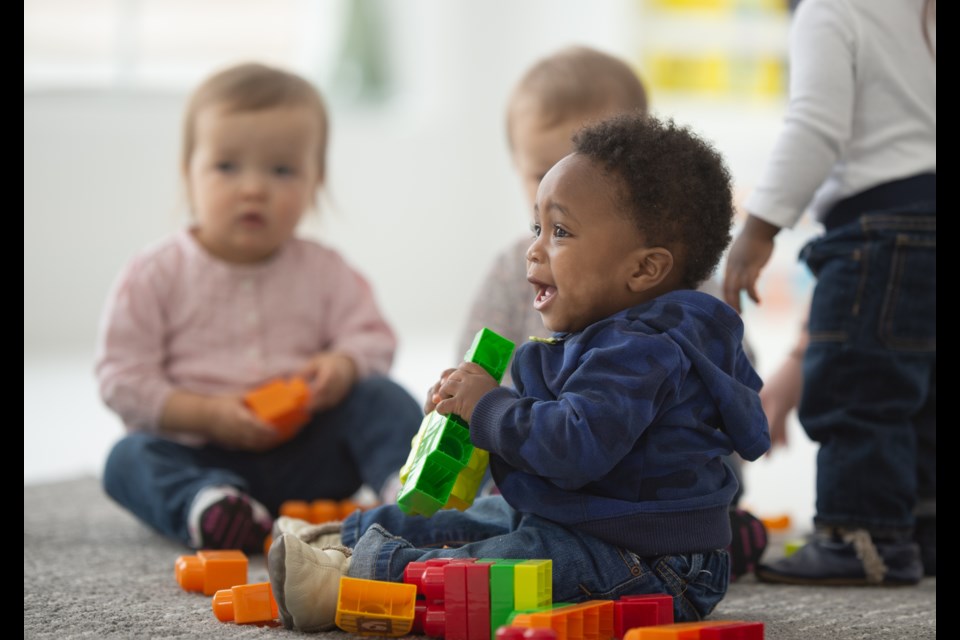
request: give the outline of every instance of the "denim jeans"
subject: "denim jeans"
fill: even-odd
[[[403,465],[423,414],[416,401],[401,387],[387,378],[371,378],[358,383],[343,402],[332,410],[314,415],[295,437],[271,450],[259,452],[229,450],[216,446],[191,447],[146,433],[133,433],[119,441],[108,456],[103,477],[104,489],[114,500],[161,533],[187,543],[189,539],[187,518],[193,499],[202,488],[220,485],[233,486],[257,499],[275,515],[284,500],[341,499],[351,496],[364,482],[378,492],[385,481]]]
[[[343,544],[354,549],[348,575],[359,578],[400,582],[407,563],[439,557],[513,559],[552,559],[553,601],[573,603],[593,599],[615,599],[628,594],[665,593],[673,596],[677,621],[698,620],[709,614],[726,593],[729,580],[729,560],[726,550],[716,550],[700,553],[642,558],[631,552],[531,514],[516,512],[500,495],[477,499],[467,511],[441,510],[429,518],[406,515],[395,505],[387,505],[365,512],[356,512],[345,520],[342,532]]]
[[[809,436],[820,445],[817,462],[817,524],[868,529],[876,535],[905,536],[913,525],[916,504],[936,499],[936,202],[869,213],[829,231],[806,246],[801,254],[817,278],[809,320],[810,343],[804,359],[804,387],[799,410],[800,421]]]

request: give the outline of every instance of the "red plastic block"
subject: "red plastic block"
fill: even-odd
[[[492,562],[479,561],[466,565],[467,621],[467,640],[489,640],[490,630],[490,567]]]
[[[641,595],[625,595],[620,598],[621,601],[638,602],[653,602],[658,604],[658,620],[656,624],[662,625],[674,623],[674,619],[673,600],[672,596],[665,594],[645,594]]]
[[[523,636],[523,640],[557,640],[557,633],[551,629],[545,628],[531,628],[524,631]]]
[[[498,628],[495,634],[495,640],[523,640],[526,631],[528,631],[527,627],[522,627],[509,625],[505,625]]]
[[[410,633],[413,635],[421,635],[425,634],[424,625],[427,609],[427,605],[426,601],[422,599],[418,599],[415,603],[414,610],[414,621]]]
[[[637,601],[621,601],[614,602],[614,638],[623,638],[624,634],[630,629],[641,627],[654,626],[660,624],[660,606],[657,602]]]
[[[764,640],[764,624],[761,622],[742,622],[720,627],[704,628],[700,633],[700,640]]]
[[[424,633],[429,636],[440,638],[444,637],[446,618],[444,608],[442,603],[431,603],[426,604],[423,626]]]

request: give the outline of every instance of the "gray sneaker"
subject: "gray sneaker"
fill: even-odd
[[[923,576],[923,566],[918,545],[911,541],[874,541],[865,529],[817,532],[809,542],[793,554],[770,564],[761,564],[755,572],[758,579],[763,582],[805,585],[881,585],[888,586],[917,584]]]

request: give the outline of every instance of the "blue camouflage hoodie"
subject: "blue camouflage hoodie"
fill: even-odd
[[[558,334],[548,342],[529,342],[519,347],[511,370],[516,389],[501,387],[485,395],[475,407],[470,425],[472,443],[490,452],[491,471],[505,500],[516,509],[544,517],[646,557],[725,548],[730,541],[728,508],[738,482],[722,458],[734,451],[753,461],[770,448],[768,425],[757,393],[762,383],[742,350],[743,324],[733,309],[715,297],[696,291],[680,290],[614,314],[576,333]]]

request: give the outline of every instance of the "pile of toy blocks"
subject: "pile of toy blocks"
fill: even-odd
[[[593,600],[575,604],[552,603],[552,564],[550,560],[438,559],[408,564],[402,584],[342,577],[335,624],[342,629],[358,635],[391,636],[418,634],[451,640],[763,640],[764,623],[734,620],[674,624],[672,596],[662,594],[625,596],[617,600]]]

